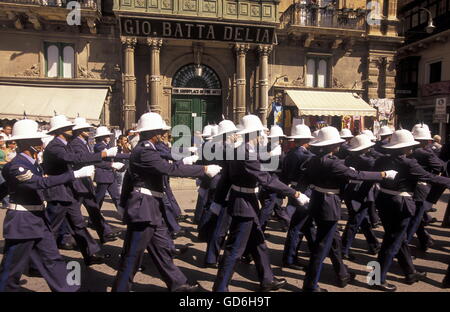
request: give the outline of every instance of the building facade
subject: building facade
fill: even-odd
[[[132,128],[139,116],[149,110],[159,112],[169,124],[184,124],[193,128],[195,117],[203,117],[202,124],[218,122],[224,117],[237,121],[247,113],[258,114],[265,124],[279,123],[288,129],[294,116],[303,118],[311,125],[330,124],[358,129],[373,126],[373,120],[393,121],[392,102],[394,98],[395,78],[395,54],[403,39],[397,35],[398,26],[396,1],[380,0],[376,4],[363,1],[294,1],[262,0],[258,1],[200,0],[80,0],[80,25],[68,25],[68,3],[60,0],[0,0],[0,86],[8,90],[15,90],[10,86],[29,86],[30,102],[34,102],[32,87],[47,87],[52,95],[53,89],[107,89],[103,103],[80,104],[77,108],[81,116],[86,105],[100,108],[99,122],[125,129]],[[65,113],[63,103],[69,99],[45,99],[50,105],[39,104],[45,112],[45,120],[51,112]],[[377,110],[351,106],[344,97],[340,100],[336,100],[345,94],[372,104]],[[312,91],[319,91],[324,107],[307,101],[313,97]],[[15,117],[12,112],[7,118]]]
[[[433,134],[440,134],[444,141],[448,138],[449,130],[447,126],[448,121],[447,108],[450,102],[450,1],[422,1],[404,1],[399,4],[399,15],[403,25],[402,29],[405,39],[405,43],[398,51],[398,68],[396,106],[398,113],[398,121],[409,129],[414,123],[423,122],[429,125]],[[427,28],[431,20],[435,28]]]

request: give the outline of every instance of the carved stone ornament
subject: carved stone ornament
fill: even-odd
[[[95,75],[90,71],[81,65],[78,65],[78,69],[79,77],[82,78],[86,78],[91,79],[95,78]]]
[[[333,88],[345,88],[345,86],[335,77],[333,77]]]
[[[257,49],[258,53],[262,56],[266,56],[270,54],[272,50],[272,46],[266,45],[259,45]]]
[[[294,80],[292,82],[293,85],[296,86],[304,86],[304,74],[303,76],[299,76]]]
[[[30,69],[27,69],[20,73],[15,74],[16,77],[21,77],[19,76],[26,77],[39,77],[40,75],[40,69],[39,64],[35,64],[31,66]]]
[[[136,45],[137,41],[138,40],[134,37],[123,37],[122,36],[121,41],[125,48],[127,48],[134,49]]]
[[[248,44],[236,44],[234,47],[235,50],[238,55],[244,55],[249,51],[250,47]]]

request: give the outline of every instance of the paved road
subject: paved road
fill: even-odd
[[[436,244],[425,254],[413,247],[412,252],[418,257],[414,262],[418,269],[427,271],[428,275],[426,280],[410,286],[403,283],[403,276],[398,265],[394,264],[388,276],[389,281],[396,285],[399,291],[413,291],[434,292],[447,291],[439,287],[450,259],[450,229],[441,228],[441,222],[450,193],[446,192],[437,206],[438,211],[433,215],[440,221],[429,227],[430,232],[434,237]],[[106,264],[86,268],[78,251],[60,251],[67,261],[78,261],[81,265],[81,271],[82,291],[110,291],[124,240],[120,239],[104,245],[103,250],[111,255]],[[211,290],[216,274],[216,270],[201,268],[206,244],[197,241],[195,227],[191,222],[185,222],[181,225],[191,231],[188,237],[177,238],[176,244],[192,244],[188,252],[174,261],[190,279],[197,280],[206,290]],[[375,256],[369,255],[366,251],[366,244],[362,234],[358,234],[354,244],[353,252],[357,257],[355,262],[346,262],[350,268],[358,274],[354,285],[350,285],[343,289],[337,287],[335,277],[329,259],[326,260],[320,282],[320,286],[331,291],[344,291],[348,292],[361,291],[370,291],[365,280],[369,270],[365,267],[369,261],[376,260]],[[275,221],[270,221],[267,233],[269,233],[268,243],[273,270],[276,276],[288,279],[288,285],[280,291],[287,291],[296,292],[301,291],[305,272],[288,269],[281,270],[281,256],[286,233],[281,232],[280,224]],[[150,257],[146,256],[143,265],[147,268],[142,272],[138,272],[135,278],[134,291],[141,292],[156,291],[154,292],[166,291],[166,287],[160,278],[151,261]],[[230,286],[230,291],[255,291],[259,288],[254,266],[239,263]],[[175,194],[184,212],[192,217],[197,195],[196,191],[190,185],[183,182]],[[33,278],[23,275],[23,290],[48,292],[49,288],[42,278]],[[104,207],[104,214],[108,221],[115,227],[124,228],[112,204],[107,200]],[[306,263],[308,259],[305,245],[303,243],[301,257]],[[5,210],[0,210],[0,217],[1,225],[5,214]],[[380,227],[377,231],[377,235],[381,238],[383,233]],[[4,240],[2,236],[0,243],[3,249]],[[93,236],[97,237],[95,232],[91,231]],[[83,214],[87,216],[86,212],[83,207]],[[414,239],[413,245],[417,244]]]

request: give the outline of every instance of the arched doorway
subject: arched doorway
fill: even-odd
[[[202,117],[202,125],[217,123],[222,119],[222,98],[221,94],[222,90],[220,79],[213,69],[205,65],[200,65],[190,64],[182,67],[177,71],[172,80],[172,125],[187,125],[192,131],[194,127],[194,117]]]

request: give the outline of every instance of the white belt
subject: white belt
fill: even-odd
[[[337,195],[340,193],[339,190],[340,189],[331,189],[323,188],[313,185],[311,185],[311,187],[312,189],[322,193],[328,194],[332,194]]]
[[[407,192],[400,192],[392,190],[387,189],[380,187],[380,191],[384,193],[396,196],[410,197],[414,194]]]
[[[143,194],[155,197],[162,198],[164,194],[160,192],[152,191],[148,189],[141,187],[135,187],[134,190]]]
[[[12,210],[21,211],[42,211],[45,209],[45,205],[44,204],[38,205],[23,205],[12,203],[10,203],[8,207],[8,209]]]
[[[235,186],[237,185],[232,185],[231,188],[236,191],[238,192],[245,193],[254,194],[258,193],[259,189],[258,187],[254,188],[250,188]]]
[[[422,185],[427,186],[428,184],[428,183],[420,181],[416,183],[419,185]]]
[[[363,183],[365,181],[355,180],[349,180],[349,183],[358,184],[359,185]]]

